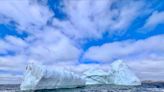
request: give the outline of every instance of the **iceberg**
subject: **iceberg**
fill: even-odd
[[[118,60],[114,62],[111,64],[111,71],[109,73],[110,77],[109,78],[109,82],[110,80],[113,84],[118,85],[141,85],[141,81],[139,79],[129,68],[122,60]]]
[[[106,72],[100,69],[89,69],[82,74],[85,76],[83,76],[86,80],[86,85],[90,85],[99,84],[109,84],[108,79],[109,74]]]
[[[107,71],[109,72],[102,71],[104,70],[92,68],[88,70],[83,73],[84,77],[86,80],[86,85],[102,84],[107,84],[122,85],[141,85],[141,81],[139,79],[130,69],[122,60],[118,60],[114,62],[111,65],[110,70]]]
[[[118,60],[111,64],[111,68],[108,73],[103,70],[94,68],[89,69],[86,71],[81,74],[83,75],[76,74],[76,73],[61,69],[57,68],[57,67],[54,69],[49,69],[42,65],[33,62],[29,64],[28,65],[25,72],[24,79],[21,84],[20,87],[21,90],[29,90],[46,89],[65,88],[72,88],[79,87],[87,85],[103,84],[107,84],[124,85],[141,85],[141,81],[139,79],[130,69],[122,60]]]
[[[24,75],[24,79],[21,84],[20,87],[21,90],[31,90],[42,89],[46,89],[63,88],[72,88],[82,86],[86,85],[85,84],[85,79],[82,78],[78,75],[72,72],[67,71],[62,69],[49,69],[44,66],[40,64],[37,64],[33,62],[34,63],[30,63],[26,68],[25,74]]]

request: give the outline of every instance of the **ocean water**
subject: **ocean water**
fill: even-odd
[[[20,91],[19,86],[21,85],[0,85],[0,92],[164,92],[164,83],[144,83],[140,86],[126,86],[110,85],[96,85],[81,87],[77,88],[65,89],[57,89],[45,90],[47,89],[42,90],[38,90],[24,91]]]

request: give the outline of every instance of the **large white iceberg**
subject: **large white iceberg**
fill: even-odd
[[[111,71],[109,72],[110,78],[109,76],[109,81],[113,82],[112,83],[112,84],[121,85],[141,85],[141,81],[139,79],[129,68],[122,60],[118,60],[114,62],[111,64]]]
[[[42,89],[46,89],[63,88],[72,88],[81,86],[85,85],[85,80],[83,79],[78,75],[72,72],[67,71],[62,69],[48,69],[44,66],[39,64],[33,63],[31,63],[27,66],[26,71],[24,77],[24,79],[21,84],[20,89],[23,90],[31,90]]]
[[[105,84],[125,85],[141,85],[141,81],[139,79],[129,68],[122,60],[118,60],[111,64],[111,70],[108,71],[110,72],[106,72],[100,69],[93,68],[86,71],[82,74],[83,76],[70,72],[66,70],[60,69],[56,67],[55,69],[49,69],[42,65],[34,63],[34,62],[29,64],[27,67],[25,74],[24,79],[21,84],[20,89],[23,90],[31,90],[42,89],[46,89],[65,88],[71,88],[78,87],[86,85]]]
[[[83,73],[84,77],[86,80],[86,85],[90,85],[99,84],[109,84],[108,79],[109,74],[106,72],[100,69],[92,68],[94,69],[89,69]]]

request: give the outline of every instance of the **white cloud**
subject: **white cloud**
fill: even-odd
[[[158,25],[160,24],[164,24],[164,19],[163,15],[164,17],[164,12],[163,11],[159,12],[158,11],[154,11],[152,14],[147,20],[143,28],[153,29],[154,28]]]
[[[22,76],[18,75],[10,74],[0,74],[0,80],[1,78],[0,83],[1,84],[20,84],[22,80]]]
[[[24,41],[24,40],[17,37],[7,35],[5,38],[0,40],[0,49],[1,53],[6,54],[7,54],[8,51],[15,52],[19,53],[20,51],[24,50],[24,47],[25,49],[28,45],[29,44]]]
[[[127,60],[127,64],[131,67],[130,68],[135,71],[137,75],[142,79],[140,80],[150,80],[157,81],[161,80],[162,82],[164,74],[164,73],[163,69],[164,71],[164,66],[163,68],[164,63],[164,59],[153,59],[149,58],[151,59],[145,58],[147,59],[135,59],[128,61]]]
[[[108,63],[106,64],[113,62],[113,60],[120,59],[121,59],[125,60],[130,67],[135,70],[142,79],[152,79],[154,75],[155,76],[159,76],[153,78],[161,79],[164,75],[163,68],[164,60],[164,56],[163,51],[164,53],[164,46],[161,44],[164,44],[164,35],[157,35],[159,36],[154,36],[146,39],[140,40],[131,40],[121,41],[110,43],[106,43],[101,46],[94,46],[88,49],[84,56],[84,60],[86,59],[99,61],[102,63]],[[154,70],[156,70],[159,72],[155,74]],[[151,76],[148,76],[149,75]]]
[[[81,50],[74,45],[73,41],[72,41],[68,38],[59,32],[60,31],[54,30],[55,29],[48,27],[50,28],[45,28],[43,32],[43,29],[42,32],[39,33],[34,36],[35,37],[30,38],[29,42],[30,41],[32,41],[31,46],[29,48],[28,52],[31,56],[31,57],[35,58],[40,61],[44,61],[45,63],[48,62],[54,63],[61,62],[73,61],[77,61],[79,57]],[[36,41],[33,41],[34,40]]]
[[[0,3],[0,14],[1,18],[0,16],[1,23],[7,22],[5,20],[11,21],[15,21],[18,25],[19,28],[25,30],[30,29],[30,27],[40,27],[45,25],[50,18],[51,16],[52,18],[52,14],[49,9],[45,6],[41,5],[37,2],[35,2],[31,0],[21,0],[23,1],[17,0],[1,0]],[[4,19],[5,18],[7,19]]]
[[[121,41],[110,43],[106,43],[101,46],[94,46],[88,49],[88,50],[84,56],[85,58],[101,61],[105,62],[109,62],[115,59],[121,58],[142,56],[142,55],[152,57],[151,55],[157,54],[162,52],[163,50],[164,52],[164,46],[160,44],[164,44],[163,38],[164,40],[164,35],[160,35],[158,36],[150,37],[150,38],[143,40],[137,40],[139,41],[131,40]]]
[[[93,69],[101,69],[107,72],[110,71],[111,68],[109,64],[93,64],[95,63],[88,64],[84,64],[80,63],[80,64],[71,63],[65,64],[66,63],[62,63],[58,64],[56,65],[58,66],[54,65],[49,65],[47,66],[51,69],[56,68],[60,68],[58,69],[63,68],[67,70],[75,72],[79,74],[81,74],[87,70],[92,68]]]
[[[101,38],[102,37],[104,33],[115,33],[115,31],[121,31],[126,29],[133,21],[139,14],[138,10],[139,11],[143,8],[144,4],[144,2],[140,1],[132,1],[128,0],[124,1],[118,0],[95,0],[94,2],[91,0],[77,0],[79,1],[73,0],[64,0],[63,2],[64,4],[62,9],[66,14],[68,18],[68,20],[64,20],[62,21],[55,18],[53,20],[53,27],[66,35],[70,38],[79,42],[86,40],[91,39]],[[23,30],[32,34],[36,34],[38,30],[39,31],[46,26],[48,21],[51,20],[54,13],[50,10],[46,4],[40,4],[39,2],[30,0],[16,1],[18,0],[12,1],[4,0],[6,1],[0,1],[0,5],[3,7],[0,7],[0,19],[3,23],[13,21],[17,23],[17,28]]]
[[[23,39],[16,36],[7,35],[2,39],[0,41],[0,53],[5,54],[9,51],[15,52],[13,55],[0,56],[0,70],[5,70],[12,71],[23,72],[28,61],[32,59],[45,64],[53,68],[56,66],[60,66],[71,69],[73,71],[82,71],[92,66],[93,67],[108,69],[110,68],[108,64],[112,61],[118,58],[121,58],[127,61],[130,66],[137,72],[139,72],[141,76],[146,76],[145,72],[146,73],[151,76],[154,76],[153,71],[149,71],[150,68],[157,69],[153,64],[155,60],[159,63],[154,64],[159,66],[158,69],[159,70],[158,75],[162,76],[162,72],[163,68],[159,65],[163,65],[164,55],[162,52],[164,51],[164,46],[162,46],[164,37],[163,35],[159,36],[152,37],[144,40],[137,40],[139,41],[130,40],[118,42],[108,43],[101,46],[96,46],[92,47],[85,53],[84,58],[87,59],[97,60],[98,61],[103,62],[103,64],[79,64],[78,62],[80,55],[83,51],[79,43],[87,40],[101,38],[104,33],[117,33],[117,31],[121,31],[126,30],[136,17],[140,15],[140,11],[145,5],[145,1],[133,1],[127,0],[123,1],[119,0],[95,0],[93,3],[93,0],[64,0],[64,5],[63,10],[66,14],[69,19],[61,20],[53,17],[53,21],[52,25],[47,24],[48,21],[51,20],[54,13],[50,10],[46,4],[41,4],[35,0],[22,0],[24,1],[16,0],[13,1],[9,0],[0,0],[0,24],[7,24],[14,21],[16,24],[16,30],[18,31],[22,30],[28,33],[28,37]],[[161,12],[156,12],[149,18],[146,25],[156,25],[163,22],[161,22],[163,13]],[[144,71],[140,72],[139,65]],[[156,16],[158,17],[156,20]],[[139,62],[136,61],[139,60]]]
[[[28,59],[27,56],[19,54],[12,56],[6,56],[0,57],[0,70],[4,70],[7,71],[15,73],[13,72],[19,72],[20,73],[24,71],[25,69],[26,64],[27,64],[26,60]]]
[[[47,22],[52,18],[53,12],[49,10],[48,6],[45,5],[47,4],[40,4],[39,2],[31,0],[25,0],[21,1],[15,0],[13,1],[7,0],[3,1],[0,1],[0,19],[2,24],[10,23],[10,21],[13,21],[17,23],[16,27],[18,32],[23,30],[29,35],[23,39],[16,36],[7,35],[2,39],[0,41],[0,48],[1,54],[7,54],[4,56],[0,56],[0,68],[1,70],[14,71],[18,71],[22,72],[25,67],[25,66],[29,60],[33,59],[39,62],[49,65],[55,65],[58,63],[62,63],[64,62],[65,64],[70,63],[77,63],[79,56],[81,52],[81,49],[77,47],[75,43],[71,39],[67,37],[58,30],[60,29],[55,28],[50,25],[47,25]],[[13,55],[9,55],[12,51]]]
[[[144,6],[144,2],[134,1],[126,0],[125,2],[121,2],[120,0],[115,1],[113,0],[95,0],[94,2],[91,0],[65,0],[64,3],[64,10],[66,13],[68,17],[68,20],[62,21],[60,21],[56,19],[54,19],[53,24],[54,25],[59,27],[63,33],[74,39],[91,39],[100,38],[102,37],[104,33],[113,33],[117,30],[121,31],[127,28],[134,19],[139,15],[139,11],[141,10],[142,6]],[[118,5],[121,3],[123,5]]]
[[[57,65],[57,63],[66,63],[64,64],[71,63],[77,63],[78,61],[79,56],[81,52],[81,50],[75,46],[73,42],[68,38],[62,34],[58,31],[50,27],[48,27],[34,35],[30,36],[24,40],[21,39],[16,37],[11,36],[7,36],[4,41],[2,39],[0,45],[2,46],[0,49],[2,51],[11,51],[15,52],[16,54],[12,56],[9,55],[5,56],[0,56],[0,62],[1,60],[0,66],[2,66],[0,69],[8,70],[8,71],[16,69],[17,70],[22,70],[22,67],[26,67],[25,66],[29,60],[33,59],[44,64],[51,65]]]

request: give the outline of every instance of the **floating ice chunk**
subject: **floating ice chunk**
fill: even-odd
[[[72,72],[67,71],[62,69],[49,69],[42,65],[34,63],[30,63],[27,67],[24,77],[24,79],[21,84],[20,89],[23,90],[30,90],[43,89],[47,89],[64,88],[72,88],[81,86],[85,85],[85,80],[80,77],[79,75],[75,74]]]
[[[111,72],[109,73],[111,77],[110,77],[109,81],[113,82],[113,84],[120,85],[141,85],[141,81],[139,79],[129,68],[122,60],[118,60],[114,62],[111,64]]]

